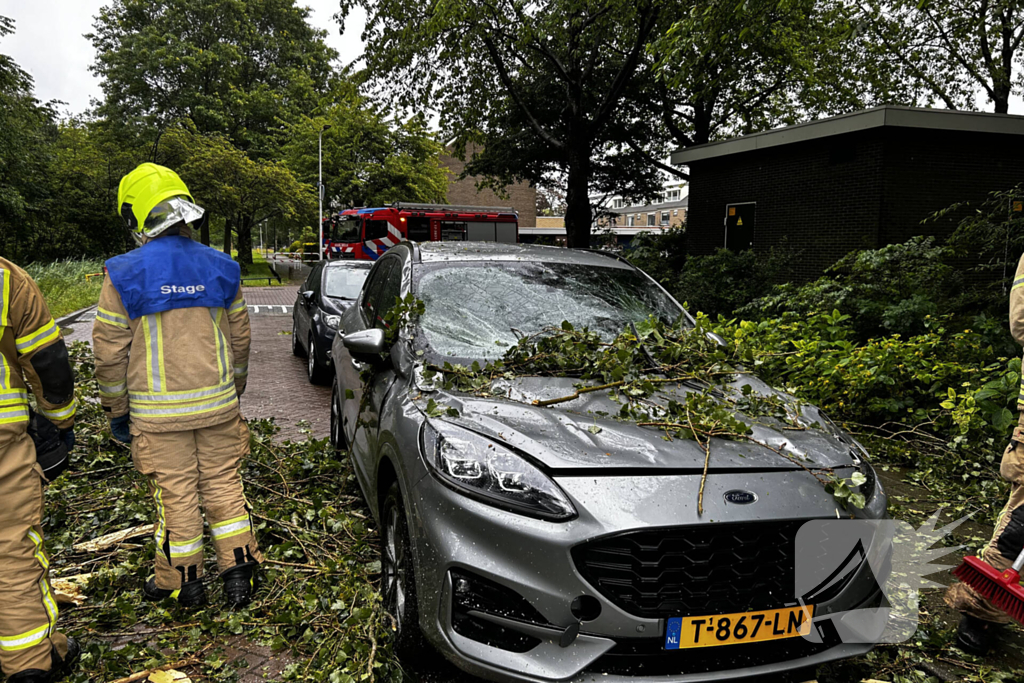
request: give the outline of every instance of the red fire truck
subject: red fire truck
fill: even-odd
[[[326,219],[324,227],[325,258],[375,260],[390,247],[404,240],[420,241],[494,241],[508,243],[518,243],[518,215],[512,208],[441,205],[402,202],[381,208],[349,209]]]

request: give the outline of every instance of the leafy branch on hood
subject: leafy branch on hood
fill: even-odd
[[[756,438],[751,425],[762,424],[781,431],[820,428],[819,424],[801,419],[801,406],[795,399],[779,394],[762,395],[747,384],[738,389],[734,385],[746,371],[734,363],[735,349],[721,346],[698,321],[694,327],[682,319],[673,325],[652,319],[633,325],[609,342],[587,328],[577,329],[569,322],[520,338],[501,360],[467,367],[446,362],[442,366],[426,365],[423,378],[441,383],[445,390],[515,400],[501,388],[519,377],[565,377],[579,379],[572,394],[547,399],[519,400],[534,406],[548,407],[573,401],[591,392],[605,392],[620,405],[618,419],[661,430],[664,439],[694,439],[705,452],[704,471],[698,496],[698,513],[703,513],[703,490],[707,475],[713,438],[747,442],[768,449],[808,472],[830,491],[843,490],[845,485],[830,468],[811,467],[783,446],[774,446]],[[862,505],[862,498],[844,496],[843,500]]]

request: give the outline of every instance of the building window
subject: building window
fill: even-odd
[[[680,190],[672,190],[667,193],[667,201],[678,201],[680,198]]]
[[[669,224],[670,222],[670,218],[669,213],[666,211],[661,213],[661,224],[664,226]]]
[[[628,219],[628,227],[634,227],[634,216],[629,214]]]
[[[616,198],[613,202],[613,207],[617,209],[622,208],[624,205],[624,201],[620,198]]]
[[[673,211],[673,216],[677,216],[678,214],[678,209],[674,210]]]
[[[656,214],[651,213],[647,215],[647,226],[652,227],[656,225]]]

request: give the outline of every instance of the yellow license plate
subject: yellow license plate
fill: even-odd
[[[813,604],[774,610],[703,616],[679,617],[667,619],[665,649],[684,649],[778,640],[808,635],[811,628],[814,609]]]

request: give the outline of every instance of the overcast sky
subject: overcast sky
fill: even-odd
[[[101,97],[99,81],[88,69],[95,59],[95,53],[90,42],[82,36],[92,31],[93,18],[109,0],[0,0],[0,14],[15,20],[15,34],[0,40],[0,53],[11,55],[20,65],[34,77],[36,95],[41,101],[60,100],[68,104],[61,109],[77,114],[89,107],[91,99]],[[327,43],[339,52],[341,63],[348,63],[359,58],[362,52],[361,35],[365,14],[350,17],[345,35],[340,35],[340,27],[331,17],[339,8],[339,0],[299,0],[312,9],[310,20],[313,25],[328,32]]]

